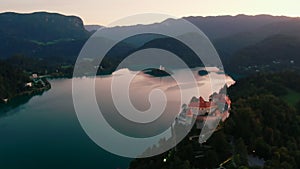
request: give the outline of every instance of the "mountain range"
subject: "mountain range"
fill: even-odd
[[[243,15],[232,16],[186,17],[184,19],[192,23],[203,31],[215,46],[226,69],[233,71],[242,71],[253,68],[256,71],[261,71],[274,66],[283,68],[290,64],[296,67],[300,66],[299,62],[300,30],[300,18],[282,16],[260,15],[253,16]],[[0,47],[0,58],[5,59],[18,55],[22,55],[26,57],[36,58],[39,60],[50,60],[54,58],[58,63],[73,64],[77,57],[82,47],[87,40],[95,31],[102,27],[97,25],[84,25],[83,21],[78,17],[74,16],[66,16],[55,13],[39,12],[28,14],[21,14],[9,12],[0,14],[0,39],[2,43]],[[192,55],[184,46],[175,47],[177,42],[171,40],[167,37],[152,35],[141,35],[135,39],[122,42],[116,49],[109,53],[109,58],[117,59],[123,59],[125,55],[141,49],[160,46],[160,48],[170,50],[171,52]],[[148,25],[138,25],[108,28],[108,31],[125,31],[142,29],[146,27],[156,26],[177,21],[173,19],[168,19],[162,22]],[[193,56],[190,60],[188,55],[184,60],[194,63]],[[285,62],[285,65],[280,65]]]
[[[75,57],[84,43],[92,33],[85,30],[82,20],[78,17],[74,16],[66,16],[54,13],[38,12],[30,14],[21,14],[8,12],[0,14],[0,40],[3,44],[0,47],[0,58],[6,58],[20,54],[32,57],[40,57],[57,56],[68,57],[72,56]]]

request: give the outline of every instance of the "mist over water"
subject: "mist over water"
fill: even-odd
[[[26,103],[6,113],[8,115],[0,118],[0,168],[20,168],[21,165],[27,168],[103,168],[127,168],[131,159],[120,157],[107,152],[96,145],[84,132],[79,123],[74,110],[72,99],[72,79],[54,79],[50,81],[52,89],[39,96],[34,97]],[[159,89],[166,93],[167,101],[164,117],[150,124],[142,125],[138,128],[134,128],[132,123],[126,122],[122,116],[112,118],[112,114],[117,112],[112,104],[110,89],[110,83],[113,76],[126,76],[127,73],[134,73],[126,69],[116,72],[110,76],[98,76],[96,79],[96,86],[95,90],[98,104],[106,118],[115,129],[123,133],[140,137],[144,137],[156,134],[161,132],[173,122],[171,119],[179,113],[181,107],[180,102],[180,93],[175,81],[170,77],[154,77],[140,73],[133,79],[130,85],[130,100],[137,110],[144,111],[150,107],[149,100],[149,93],[154,89]],[[208,68],[210,77],[197,75],[200,68],[195,68],[193,72],[200,88],[199,94],[207,100],[210,94],[217,91],[212,90],[209,78],[220,81],[219,89],[223,87],[224,74],[220,74],[218,68]],[[87,77],[84,78],[76,78],[75,80],[81,83],[84,90],[85,83],[94,79]],[[147,128],[151,126],[159,126],[153,131],[147,134]],[[229,86],[235,82],[228,76],[226,76],[226,81]],[[184,76],[185,69],[173,71],[175,73]],[[188,103],[193,96],[187,98],[183,98],[183,103]],[[184,86],[184,90],[190,90],[188,81]],[[122,90],[122,83],[117,85]],[[83,89],[83,98],[85,94]],[[126,128],[122,127],[126,124]]]

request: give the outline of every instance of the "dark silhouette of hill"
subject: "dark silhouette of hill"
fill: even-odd
[[[24,90],[24,84],[26,84],[29,80],[29,78],[25,73],[18,69],[13,68],[13,67],[5,62],[1,61],[0,62],[0,68],[1,66],[0,73],[0,105],[3,101],[2,99],[10,98],[23,90]]]
[[[184,18],[198,27],[205,33],[215,46],[226,69],[239,66],[245,67],[253,65],[260,65],[269,63],[275,60],[284,60],[284,62],[293,60],[295,64],[292,66],[297,66],[298,46],[298,40],[296,40],[300,34],[300,18],[295,18],[282,16],[260,15],[253,16],[241,15],[235,16],[195,17],[186,17]],[[2,43],[0,47],[0,58],[7,58],[17,55],[21,55],[39,59],[50,60],[52,59],[59,63],[73,64],[75,61],[83,45],[93,32],[87,31],[81,19],[75,16],[65,16],[60,14],[43,12],[38,12],[30,14],[20,14],[8,12],[0,14],[0,39]],[[110,50],[106,55],[108,60],[106,63],[110,63],[109,68],[111,70],[125,57],[141,49],[152,48],[159,48],[167,50],[178,55],[192,67],[197,66],[201,66],[201,61],[199,62],[194,54],[187,47],[170,38],[155,34],[148,34],[129,38],[119,43]],[[158,29],[162,26],[171,25],[179,20],[173,19],[168,19],[162,22],[146,25],[121,26],[105,29],[112,34],[121,31],[134,31],[147,28]],[[276,65],[270,64],[271,67]]]
[[[0,16],[0,33],[10,37],[14,37],[19,39],[35,41],[42,42],[46,43],[47,42],[55,41],[61,39],[80,39],[89,35],[85,29],[82,21],[79,17],[73,16],[66,16],[59,14],[55,13],[39,12],[28,14],[21,14],[9,12],[7,13],[2,13]]]
[[[247,70],[252,71],[272,71],[286,69],[299,69],[300,65],[300,37],[298,36],[285,35],[281,34],[277,34],[266,38],[263,40],[253,45],[244,48],[235,53],[230,62],[231,65],[237,65],[233,67],[238,69],[234,71],[243,71]]]
[[[241,15],[231,16],[227,15],[229,16],[213,16],[203,17],[199,16],[193,17],[188,17],[182,18],[189,21],[195,25],[199,28],[212,40],[223,38],[240,33],[245,32],[247,32],[255,30],[263,26],[274,23],[283,21],[291,19],[288,17],[279,16],[263,15],[254,15],[256,16]]]
[[[73,16],[65,16],[60,14],[43,12],[39,12],[28,14],[21,14],[9,12],[0,14],[0,41],[3,43],[0,47],[1,52],[0,55],[1,58],[6,58],[18,54],[22,54],[28,56],[34,56],[41,57],[57,55],[61,55],[65,57],[68,57],[77,55],[83,44],[90,35],[89,31],[86,31],[84,27],[83,22],[79,17]]]
[[[84,25],[84,27],[87,31],[92,32],[94,32],[103,27],[104,26],[96,25]]]
[[[140,49],[155,48],[161,49],[172,52],[174,54],[177,56],[179,56],[185,63],[191,67],[195,67],[198,66],[203,65],[203,64],[199,58],[196,54],[196,53],[183,43],[178,40],[168,37],[164,37],[166,38],[160,38],[152,40],[144,44]]]
[[[246,29],[242,32],[236,32],[235,34],[225,37],[219,39],[213,40],[214,45],[222,56],[227,58],[232,56],[237,51],[250,45],[253,45],[263,40],[268,37],[279,34],[291,36],[299,36],[300,34],[300,18],[278,17],[273,17],[273,19],[278,19],[274,21],[270,23],[271,22],[266,22],[266,24],[254,29]]]

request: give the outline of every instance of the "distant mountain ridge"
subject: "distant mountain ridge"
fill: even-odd
[[[236,34],[243,32],[247,32],[255,30],[263,26],[273,23],[285,21],[292,19],[289,17],[282,16],[260,15],[255,15],[253,16],[245,15],[239,14],[241,15],[232,16],[228,15],[222,16],[213,16],[203,17],[199,16],[193,17],[186,17],[182,18],[185,19],[189,21],[195,25],[199,28],[212,40],[223,38]]]
[[[300,70],[300,38],[296,36],[291,36],[280,34],[276,34],[265,39],[255,44],[244,48],[235,53],[232,57],[231,62],[235,64],[236,71],[242,72],[246,70],[251,71],[279,70],[286,69]]]
[[[275,58],[270,56],[274,49],[272,45],[267,48],[262,49],[258,46],[267,46],[273,43],[285,45],[283,49],[280,57],[286,57],[286,60],[291,60],[298,61],[298,51],[292,46],[299,46],[300,32],[300,18],[294,17],[263,15],[250,16],[246,15],[238,15],[236,16],[212,16],[204,17],[198,16],[184,17],[184,19],[192,23],[205,33],[215,46],[225,67],[233,67],[238,64],[243,63],[239,66],[260,65],[272,62]],[[73,64],[84,44],[96,29],[102,27],[97,25],[84,25],[83,21],[78,17],[74,16],[65,16],[57,13],[37,12],[29,14],[21,14],[8,12],[0,14],[0,39],[2,43],[0,46],[0,58],[7,58],[17,55],[22,55],[47,60],[53,58],[58,62]],[[181,46],[174,48],[177,42],[173,41],[168,38],[154,34],[152,35],[143,35],[121,43],[114,47],[115,51],[111,51],[107,55],[111,59],[123,59],[126,55],[141,49],[158,46],[164,49],[167,49],[174,53],[179,53],[194,66],[200,62],[194,60],[195,56],[189,59],[192,55],[185,47]],[[146,25],[120,26],[105,29],[113,35],[115,31],[134,31],[150,27],[159,29],[161,25],[173,25],[171,23],[179,21],[175,19],[168,19],[162,22]],[[287,37],[293,37],[295,45],[291,46],[288,41],[292,39]],[[255,52],[255,63],[251,60]],[[277,36],[286,38],[273,38]],[[190,56],[183,56],[185,53]],[[290,51],[295,51],[292,55]],[[288,56],[283,55],[287,52]]]
[[[84,27],[87,31],[92,32],[96,31],[104,26],[96,25],[84,25]]]
[[[84,29],[83,21],[79,17],[73,16],[66,16],[56,13],[38,12],[27,14],[21,14],[10,12],[0,14],[0,41],[4,43],[0,47],[0,57],[5,58],[20,54],[28,56],[43,57],[58,55],[62,55],[66,57],[73,57],[77,55],[85,41],[87,40],[90,35],[90,33]],[[76,51],[75,55],[73,51],[66,50],[71,48]]]
[[[0,33],[12,37],[16,37],[22,39],[33,40],[37,41],[44,42],[54,41],[60,39],[79,39],[88,36],[89,34],[84,28],[83,21],[79,17],[73,16],[66,16],[56,13],[38,12],[27,14],[21,14],[10,12],[0,14]]]

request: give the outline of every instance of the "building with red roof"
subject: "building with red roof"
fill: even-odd
[[[215,94],[211,95],[210,100],[206,102],[200,95],[199,99],[195,98],[193,98],[191,102],[189,104],[184,114],[180,114],[183,116],[179,119],[181,119],[183,124],[190,124],[192,123],[192,119],[196,119],[196,124],[198,129],[201,129],[206,121],[214,121],[219,119],[223,121],[225,121],[229,116],[229,111],[231,102],[228,96],[224,94],[220,94],[214,93]]]

